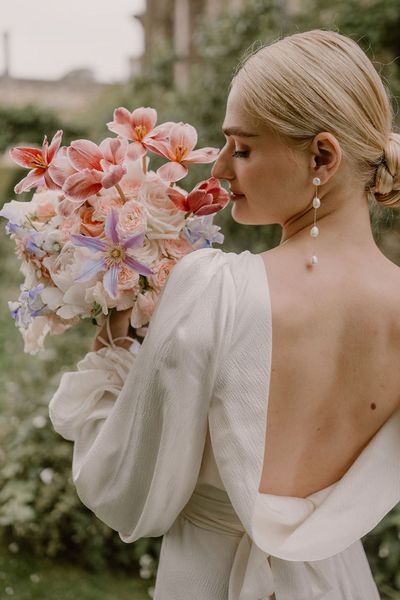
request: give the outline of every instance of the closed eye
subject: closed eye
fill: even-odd
[[[234,151],[232,155],[232,157],[237,158],[244,158],[248,157],[249,153],[249,151]]]

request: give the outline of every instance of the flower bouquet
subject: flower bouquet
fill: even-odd
[[[160,294],[173,267],[183,256],[199,248],[223,242],[224,236],[213,222],[214,214],[226,206],[230,197],[215,178],[199,182],[190,193],[175,184],[188,173],[187,163],[212,163],[217,158],[218,148],[195,149],[198,133],[190,124],[167,122],[156,126],[157,114],[153,108],[138,108],[132,112],[120,107],[115,110],[113,120],[107,124],[109,130],[118,135],[103,140],[99,145],[84,139],[72,141],[69,147],[61,146],[62,130],[58,131],[49,144],[45,135],[42,148],[18,147],[10,149],[10,156],[17,164],[30,170],[27,176],[15,186],[15,192],[20,193],[37,188],[30,202],[12,201],[5,204],[0,214],[8,220],[6,231],[14,241],[25,279],[18,300],[9,303],[11,313],[24,338],[24,351],[35,355],[42,347],[46,336],[59,334],[86,317],[101,325],[112,310],[131,310],[131,324],[137,344],[144,335]],[[150,152],[168,159],[156,172],[149,170]]]

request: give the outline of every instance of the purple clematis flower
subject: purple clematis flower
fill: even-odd
[[[154,274],[151,269],[128,254],[127,251],[133,248],[142,246],[146,234],[142,232],[122,241],[117,231],[117,227],[119,218],[116,210],[111,208],[105,220],[105,228],[106,238],[94,237],[90,237],[78,234],[73,234],[69,237],[73,243],[78,246],[83,246],[102,253],[101,257],[86,262],[82,271],[76,281],[87,281],[101,271],[106,271],[103,282],[107,292],[112,298],[117,298],[118,274],[124,264],[127,267],[131,270],[143,275],[150,275]]]

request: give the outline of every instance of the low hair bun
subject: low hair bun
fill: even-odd
[[[377,166],[374,185],[371,189],[376,200],[383,205],[393,207],[400,206],[400,134],[392,132],[385,147],[382,157]]]

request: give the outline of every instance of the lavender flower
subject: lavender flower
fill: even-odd
[[[224,239],[224,235],[219,232],[221,228],[213,223],[214,214],[204,216],[189,218],[184,228],[184,232],[188,240],[194,247],[196,249],[207,247],[211,247],[213,243],[223,243]]]
[[[17,327],[20,328],[27,329],[31,323],[33,318],[40,316],[47,312],[48,308],[41,299],[41,293],[44,288],[44,284],[41,284],[29,290],[22,290],[17,302],[9,302],[9,307],[11,315],[15,320]]]
[[[105,228],[106,238],[96,237],[90,237],[78,234],[73,234],[70,238],[73,243],[78,246],[83,246],[102,254],[100,258],[86,261],[82,270],[76,281],[88,281],[98,273],[102,271],[106,271],[103,282],[105,290],[111,297],[116,298],[117,294],[118,274],[122,267],[125,266],[132,271],[145,275],[152,275],[153,271],[148,267],[138,261],[128,254],[128,250],[137,247],[141,247],[146,233],[142,232],[124,240],[120,238],[117,228],[119,218],[118,213],[114,208],[111,208],[105,220]]]

